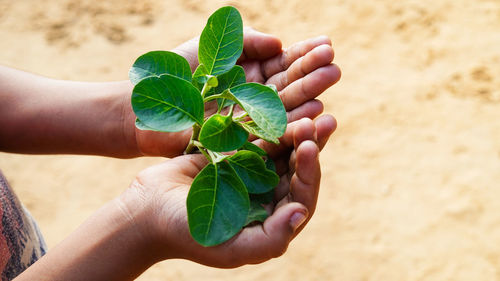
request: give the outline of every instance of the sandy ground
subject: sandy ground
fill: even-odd
[[[261,265],[225,270],[212,269],[185,261],[165,261],[148,270],[138,280],[500,280],[500,105],[500,2],[496,0],[355,1],[335,0],[242,1],[152,0],[128,1],[48,0],[0,0],[0,63],[56,78],[97,81],[126,79],[128,68],[138,55],[153,49],[168,49],[200,33],[208,16],[217,7],[230,3],[239,8],[247,25],[278,35],[287,44],[325,33],[333,39],[336,52],[335,62],[344,70],[342,80],[322,96],[326,111],[335,115],[339,122],[339,129],[322,154],[323,178],[317,213],[306,229],[292,244],[284,256]],[[151,158],[124,160],[79,156],[39,156],[0,154],[0,166],[21,198],[39,222],[50,247],[54,246],[103,203],[118,195],[141,169],[162,160]]]

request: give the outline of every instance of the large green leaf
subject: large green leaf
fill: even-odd
[[[218,114],[215,114],[206,120],[201,129],[199,137],[199,141],[203,144],[203,146],[213,151],[221,152],[230,151],[240,148],[247,140],[249,135],[248,132],[239,125],[232,121],[232,117]]]
[[[197,242],[204,246],[213,246],[224,242],[239,232],[245,223],[249,212],[249,197],[244,185],[230,165],[225,162],[215,164],[209,164],[197,175],[192,184],[186,201],[189,227],[192,236]]]
[[[276,189],[274,189],[262,194],[249,194],[249,199],[250,197],[251,202],[262,204],[268,204],[272,202],[274,198],[275,190]]]
[[[200,64],[204,65],[207,72],[204,74],[218,75],[230,70],[235,64],[237,60],[241,55],[243,48],[243,25],[241,17],[237,9],[233,7],[224,7],[219,9],[210,16],[204,29],[200,37],[198,56]]]
[[[152,76],[159,76],[165,74],[169,74],[191,82],[191,70],[189,64],[185,58],[175,53],[167,51],[152,51],[140,56],[135,62],[129,72],[129,78],[134,85],[138,83],[144,78]]]
[[[244,109],[259,128],[270,138],[276,139],[282,136],[286,129],[287,122],[286,111],[280,98],[273,89],[264,85],[256,83],[246,83],[229,89],[229,93],[233,96],[235,101]]]
[[[199,91],[187,81],[170,75],[163,75],[159,77],[149,77],[142,80],[134,87],[132,95],[132,106],[135,113],[141,124],[154,130],[168,132],[174,132],[183,130],[189,128],[195,123],[202,124],[204,116],[204,105]]]
[[[265,163],[261,156],[254,152],[246,150],[241,150],[230,157],[226,159],[233,168],[244,183],[249,193],[256,194],[266,193],[274,188],[279,182],[279,178],[276,173],[266,168]]]

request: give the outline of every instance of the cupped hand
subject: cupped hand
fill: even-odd
[[[287,112],[288,123],[305,117],[313,119],[323,111],[323,104],[315,98],[340,79],[340,69],[332,62],[334,55],[330,39],[325,36],[321,36],[296,43],[286,49],[282,50],[282,43],[277,37],[259,32],[247,27],[244,32],[244,47],[242,55],[238,62],[245,70],[248,82],[258,82],[264,84],[272,84],[276,85]],[[190,129],[181,132],[171,133],[163,133],[136,129],[133,125],[134,115],[130,107],[125,127],[135,130],[135,141],[140,154],[144,155],[173,157],[182,154],[188,143],[191,135]],[[198,38],[195,38],[179,46],[173,50],[187,59],[193,71],[198,63],[197,53],[198,49]],[[210,108],[205,109],[210,113]]]
[[[284,253],[292,239],[301,231],[315,210],[321,175],[319,160],[319,152],[335,129],[336,123],[334,118],[326,114],[313,121],[309,119],[302,119],[290,124],[279,146],[269,145],[259,140],[254,143],[262,146],[276,162],[278,173],[281,178],[275,194],[275,198],[270,207],[272,214],[264,223],[245,228],[236,236],[222,244],[212,247],[204,247],[198,244],[191,238],[188,227],[186,205],[186,199],[192,180],[207,163],[203,155],[183,155],[147,169],[140,173],[134,182],[121,198],[129,213],[139,214],[133,219],[144,240],[147,240],[152,254],[159,260],[174,258],[188,259],[206,265],[225,268],[235,267],[247,264],[259,263],[278,256]]]

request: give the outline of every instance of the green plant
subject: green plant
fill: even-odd
[[[135,85],[132,95],[132,107],[137,117],[136,125],[139,129],[172,132],[181,131],[192,127],[193,134],[185,153],[201,152],[209,160],[209,164],[197,175],[192,184],[186,201],[190,234],[200,245],[211,246],[219,244],[231,238],[245,226],[256,221],[264,221],[268,215],[263,205],[271,202],[279,178],[275,171],[274,164],[264,150],[248,141],[249,133],[278,145],[278,138],[284,134],[287,122],[285,109],[275,87],[254,83],[246,83],[245,71],[235,63],[241,55],[243,48],[243,24],[239,13],[234,7],[223,7],[210,16],[200,38],[198,55],[199,65],[192,75],[188,62],[182,57],[169,51],[153,51],[140,56],[133,65],[129,74],[130,79]],[[205,119],[205,103],[211,103],[218,112]]]

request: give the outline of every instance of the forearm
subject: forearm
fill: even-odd
[[[83,280],[107,281],[120,280],[133,280],[158,260],[153,254],[148,245],[148,241],[139,230],[141,226],[135,225],[131,215],[126,213],[124,208],[120,207],[120,202],[115,200],[103,207],[83,224],[78,229],[19,276],[15,281],[30,280],[50,281],[61,280],[70,280],[74,281]]]
[[[135,141],[135,131],[133,127],[133,116],[130,116],[130,97],[132,85],[129,81],[98,83],[65,81],[50,79],[0,66],[0,150],[10,152],[39,154],[44,153],[63,153],[100,155],[127,158],[139,155]]]

